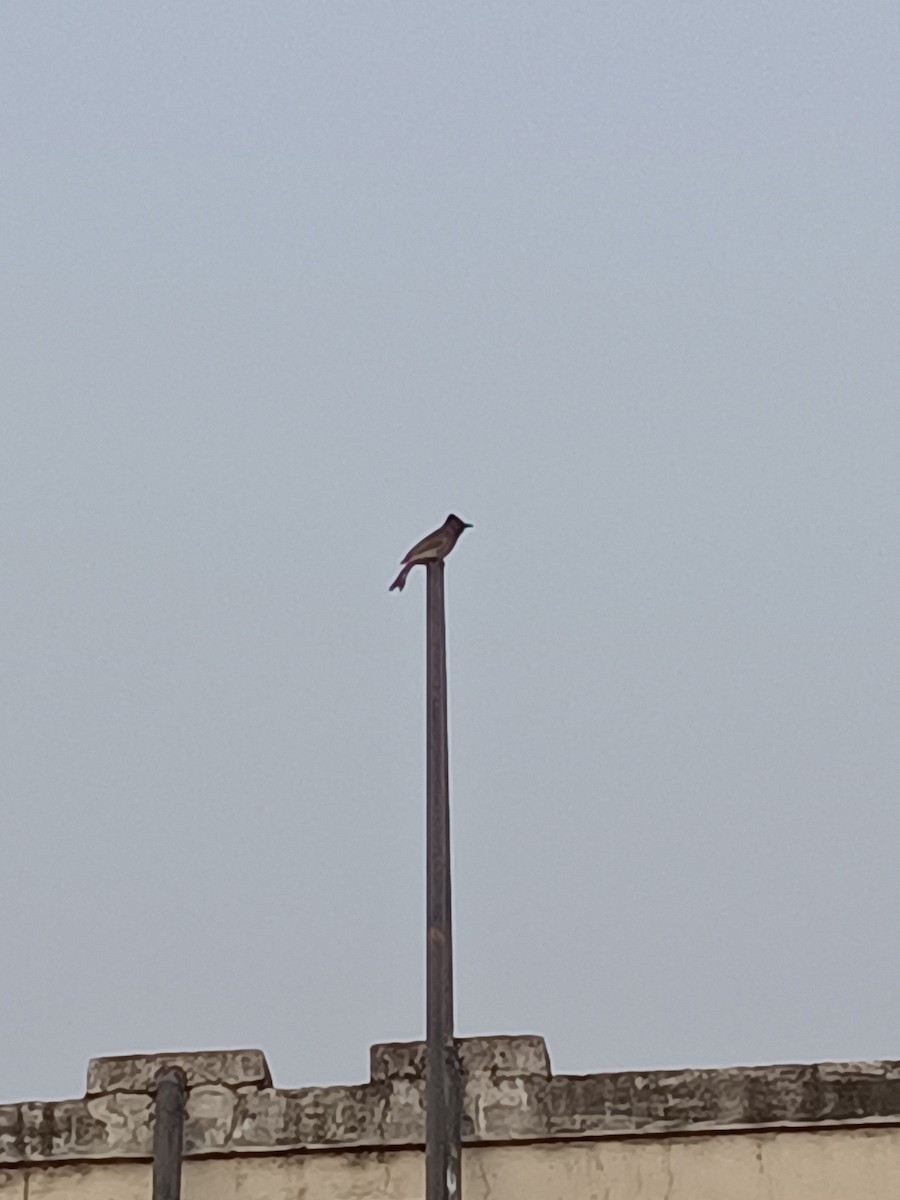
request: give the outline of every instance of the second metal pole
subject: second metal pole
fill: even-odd
[[[426,1200],[460,1200],[460,1085],[454,1035],[448,733],[447,710],[447,675],[443,560],[427,563],[427,812],[426,829],[427,851],[426,884],[427,896],[426,1011]]]
[[[152,1200],[180,1200],[186,1096],[186,1082],[184,1073],[177,1067],[163,1070],[157,1081],[154,1109]]]

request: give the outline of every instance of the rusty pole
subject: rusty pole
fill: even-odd
[[[427,896],[426,997],[426,1200],[461,1200],[461,1100],[459,1072],[454,1035],[448,734],[447,713],[447,675],[443,560],[427,562],[427,655],[426,659],[427,723],[427,811],[426,830],[427,852],[426,885]]]

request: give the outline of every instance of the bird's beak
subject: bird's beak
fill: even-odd
[[[470,528],[474,527],[472,523],[468,523],[462,522],[464,528]]]

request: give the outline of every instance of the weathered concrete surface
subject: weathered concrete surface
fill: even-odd
[[[89,1067],[87,1095],[82,1099],[43,1103],[28,1102],[0,1107],[0,1168],[17,1164],[78,1163],[101,1159],[146,1160],[151,1156],[155,1078],[164,1066],[180,1065],[188,1080],[185,1139],[186,1157],[256,1155],[268,1152],[386,1150],[421,1145],[424,1137],[424,1046],[420,1043],[392,1043],[372,1047],[370,1082],[354,1086],[275,1089],[261,1051],[226,1051],[93,1060]],[[583,1138],[823,1127],[846,1124],[900,1125],[900,1062],[886,1062],[553,1076],[543,1038],[525,1036],[463,1039],[459,1046],[464,1075],[464,1138],[468,1145],[528,1141],[560,1142]]]
[[[86,1092],[88,1096],[117,1091],[142,1092],[153,1090],[157,1076],[164,1067],[177,1066],[184,1071],[188,1087],[204,1084],[219,1084],[235,1087],[244,1085],[271,1086],[271,1078],[264,1054],[261,1050],[250,1049],[231,1051],[177,1052],[149,1055],[103,1057],[93,1059],[89,1062]]]
[[[546,1079],[550,1078],[551,1070],[549,1056],[544,1038],[532,1035],[462,1038],[459,1043],[459,1058],[464,1075],[487,1074],[497,1077],[515,1077],[533,1075]],[[375,1082],[391,1079],[424,1079],[425,1063],[425,1044],[421,1042],[379,1043],[371,1047],[370,1058],[371,1081]]]
[[[535,1144],[515,1143],[470,1147],[463,1156],[463,1195],[466,1200],[860,1200],[895,1200],[900,1193],[900,1128],[833,1130],[734,1135],[714,1134],[686,1137],[560,1141]],[[239,1156],[188,1160],[184,1169],[184,1196],[192,1200],[421,1200],[425,1188],[422,1152],[361,1150],[353,1152],[298,1153],[276,1156]],[[150,1167],[148,1163],[115,1161],[20,1167],[0,1174],[0,1200],[27,1200],[37,1200],[146,1200],[150,1190]]]
[[[874,1121],[900,1118],[900,1063],[795,1065],[668,1072],[616,1073],[552,1078],[546,1092],[546,1109],[550,1131],[556,1135],[621,1131],[626,1132],[763,1127],[849,1121]]]
[[[26,1192],[26,1177],[23,1171],[0,1169],[0,1200],[25,1200]]]

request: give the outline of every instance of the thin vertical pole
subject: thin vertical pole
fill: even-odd
[[[186,1079],[180,1068],[167,1068],[158,1076],[155,1102],[153,1153],[152,1200],[180,1200],[186,1094]]]
[[[439,560],[427,563],[427,655],[426,678],[427,706],[427,809],[426,832],[427,847],[426,1052],[426,1200],[460,1200],[460,1089],[454,1035],[452,940],[447,679],[444,583],[444,562]]]

